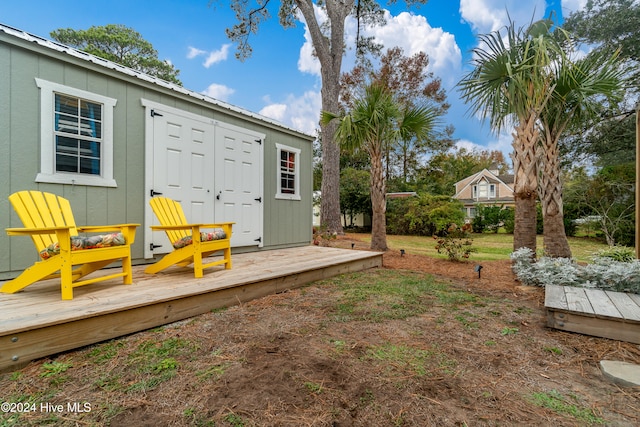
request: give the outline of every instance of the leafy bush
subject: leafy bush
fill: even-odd
[[[635,260],[636,256],[634,248],[623,246],[611,246],[606,249],[600,250],[595,257],[608,258],[621,262],[631,262]]]
[[[513,208],[509,207],[505,208],[505,218],[503,221],[503,226],[506,232],[510,234],[514,234],[515,222],[515,212]]]
[[[610,257],[595,256],[592,263],[582,267],[573,260],[565,258],[558,258],[542,257],[536,261],[531,250],[527,248],[521,248],[511,254],[512,268],[519,281],[526,285],[539,286],[554,285],[586,287],[623,292],[640,293],[640,261],[634,259],[629,262],[618,261]]]
[[[407,235],[430,236],[440,233],[453,223],[462,223],[464,219],[463,204],[447,196],[435,196],[427,194],[421,194],[417,196],[404,199],[394,199],[388,200],[387,211],[387,234]]]
[[[472,221],[473,231],[476,233],[481,233],[488,230],[497,234],[500,227],[505,225],[506,221],[512,221],[514,212],[512,208],[504,208],[501,204],[500,206],[496,205],[490,206],[476,205],[476,215]]]
[[[469,258],[470,254],[471,253],[477,250],[471,246],[473,242],[470,233],[472,226],[469,224],[465,224],[461,227],[458,227],[455,223],[450,225],[441,237],[434,236],[437,242],[435,249],[439,252],[437,253],[446,253],[449,259],[453,261],[459,261],[463,258]]]

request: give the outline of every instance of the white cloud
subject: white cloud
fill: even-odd
[[[469,140],[461,139],[456,142],[456,148],[464,148],[470,151],[476,150],[481,151],[485,150],[492,151],[501,151],[504,155],[508,163],[511,159],[510,156],[512,152],[512,144],[513,138],[510,132],[502,132],[497,138],[489,141],[485,145],[481,145]]]
[[[225,44],[218,50],[210,51],[210,52],[193,47],[189,46],[187,54],[187,59],[193,59],[199,56],[207,56],[203,64],[204,68],[209,68],[216,63],[227,60],[231,44]]]
[[[259,112],[259,114],[284,123],[285,117],[286,112],[287,114],[287,105],[280,103],[275,103],[266,106],[262,108]]]
[[[319,114],[321,110],[321,96],[320,92],[312,91],[308,91],[299,97],[289,94],[283,102],[274,102],[262,108],[259,113],[260,114],[278,121],[300,131],[311,134],[315,134],[316,129],[318,128]]]
[[[206,54],[206,51],[195,48],[196,47],[189,46],[188,49],[187,57],[188,59],[192,59],[198,56]]]
[[[460,13],[463,20],[470,24],[474,31],[482,34],[500,30],[509,23],[509,17],[516,25],[516,27],[526,26],[533,20],[543,18],[547,3],[543,0],[532,0],[528,1],[516,0],[460,0]]]
[[[453,83],[453,76],[458,74],[461,66],[462,55],[453,35],[440,28],[431,27],[424,16],[403,12],[396,16],[391,15],[390,11],[385,11],[385,18],[387,22],[385,26],[362,29],[362,36],[373,36],[376,42],[382,44],[387,48],[401,47],[406,55],[412,55],[422,50],[430,57],[429,70],[440,76],[447,87]],[[313,54],[313,47],[309,31],[305,23],[305,41],[300,50],[298,65],[300,71],[320,76],[320,65],[318,60]],[[345,42],[347,46],[354,46],[357,29],[357,21],[351,16],[345,21]],[[343,63],[343,71],[351,69],[355,63],[354,52],[353,49],[347,51]],[[323,10],[315,7],[316,15],[321,23],[327,20],[326,14]]]
[[[459,72],[461,66],[462,56],[460,49],[456,43],[454,35],[445,31],[441,28],[432,28],[424,16],[403,12],[396,16],[392,16],[389,11],[385,11],[385,18],[388,23],[384,26],[365,29],[365,35],[374,37],[376,42],[381,44],[388,48],[397,46],[402,48],[405,54],[410,56],[420,52],[426,53],[429,58],[429,71],[433,72],[444,81]]]
[[[235,92],[235,90],[224,85],[217,84],[213,83],[206,88],[202,93],[213,98],[223,101],[228,101],[229,97]]]
[[[563,17],[567,17],[573,12],[584,9],[588,0],[562,0],[561,3]]]
[[[219,50],[215,51],[211,51],[208,56],[204,63],[205,68],[208,68],[215,63],[223,61],[227,59],[229,51],[231,44],[224,44]]]
[[[314,50],[313,45],[308,27],[301,13],[299,16],[299,20],[304,23],[305,30],[304,37],[305,41],[300,50],[300,55],[298,61],[298,70],[304,73],[308,73],[320,77],[320,64],[318,60],[314,55]],[[320,25],[328,19],[325,11],[314,4],[314,9],[316,17]]]

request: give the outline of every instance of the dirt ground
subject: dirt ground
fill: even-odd
[[[339,304],[345,299],[340,283],[328,280],[163,327],[34,362],[20,371],[0,376],[0,396],[5,402],[89,403],[90,411],[62,411],[61,415],[36,411],[0,414],[0,426],[18,425],[205,426],[576,426],[588,425],[640,426],[640,388],[620,388],[603,377],[597,365],[603,359],[640,363],[640,346],[545,328],[543,289],[519,286],[511,271],[509,261],[482,262],[481,279],[474,270],[474,261],[459,263],[388,251],[384,256],[384,268],[359,274],[355,280],[389,280],[403,270],[414,272],[416,282],[431,276],[455,291],[455,301],[440,299],[437,292],[419,301],[426,309],[415,316],[393,319],[366,319],[341,315]],[[332,242],[331,246],[350,248],[353,240],[342,238]]]

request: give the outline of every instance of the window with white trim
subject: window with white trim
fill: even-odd
[[[482,181],[477,184],[472,186],[472,197],[475,199],[492,198],[496,198],[496,188],[495,184],[490,184],[485,181]]]
[[[276,198],[281,199],[300,200],[300,186],[299,182],[300,176],[300,156],[301,150],[276,143],[277,155],[277,189]]]
[[[41,91],[41,169],[35,180],[41,182],[96,186],[117,187],[113,175],[113,110],[117,100],[74,88],[36,78],[36,83]]]

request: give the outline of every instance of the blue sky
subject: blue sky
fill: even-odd
[[[277,22],[277,10],[272,10],[272,18],[261,26],[258,36],[252,37],[253,55],[242,63],[234,57],[235,48],[226,37],[224,30],[235,22],[227,2],[215,2],[209,7],[209,0],[110,0],[106,2],[88,2],[84,0],[30,0],[5,2],[0,9],[0,22],[36,35],[48,38],[51,31],[60,28],[86,29],[93,25],[122,24],[135,29],[157,49],[160,58],[171,61],[180,71],[180,77],[185,88],[204,93],[248,110],[265,115],[304,132],[315,134],[320,108],[320,88],[319,65],[310,53],[310,43],[304,22],[298,22],[296,28],[284,30]],[[407,55],[422,50],[429,55],[431,71],[442,80],[452,106],[444,123],[454,125],[458,145],[470,148],[497,149],[509,154],[511,138],[509,134],[493,135],[488,126],[467,114],[467,108],[460,100],[454,86],[469,68],[470,52],[477,44],[476,35],[500,29],[507,23],[507,11],[518,26],[526,25],[532,18],[541,18],[553,10],[562,17],[585,6],[586,0],[430,0],[426,5],[409,10],[402,4],[387,8],[387,26],[363,31],[388,47],[401,46]],[[350,19],[347,23],[347,40],[354,40],[355,23]],[[349,70],[353,64],[353,53],[349,52],[344,60],[343,71]]]

